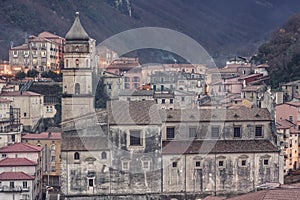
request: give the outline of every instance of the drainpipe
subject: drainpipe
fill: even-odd
[[[186,170],[187,172],[186,165],[186,154],[184,155],[185,157],[185,166],[184,171],[185,169],[184,173],[185,171],[185,180],[184,183],[185,181],[184,185],[185,197],[186,200],[187,198],[187,179],[186,174],[187,176]]]
[[[214,175],[215,173],[214,178],[214,195],[217,196],[217,192],[216,179],[217,177],[216,172],[217,174],[216,169],[217,168],[216,165],[217,165],[216,160],[216,152],[215,154],[215,162],[214,171],[215,171]]]

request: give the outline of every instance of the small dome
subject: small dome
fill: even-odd
[[[72,26],[68,32],[67,33],[65,37],[65,38],[67,41],[76,40],[82,40],[86,41],[89,40],[89,36],[88,35],[81,24],[79,17],[79,12],[76,12],[76,14],[74,22]]]

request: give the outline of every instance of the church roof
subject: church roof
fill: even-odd
[[[72,26],[68,32],[67,33],[65,37],[66,40],[69,41],[76,40],[85,41],[89,40],[89,37],[87,33],[81,24],[79,17],[79,12],[76,12],[76,14],[74,22]]]

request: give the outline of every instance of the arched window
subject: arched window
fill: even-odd
[[[107,159],[107,155],[106,152],[102,152],[101,157],[103,159]]]
[[[79,59],[76,59],[75,61],[76,67],[79,67]]]
[[[75,85],[75,94],[80,94],[80,85],[81,84],[77,83]]]
[[[66,67],[68,67],[68,59],[66,59]]]
[[[79,160],[80,158],[80,154],[77,152],[75,152],[74,155],[74,160]]]

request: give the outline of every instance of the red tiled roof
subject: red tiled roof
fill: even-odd
[[[228,198],[228,200],[299,200],[300,194],[300,190],[298,189],[288,189],[284,188],[286,189],[280,189],[264,190],[256,192],[246,194],[231,198]]]
[[[212,154],[213,153],[242,153],[259,152],[263,153],[270,152],[279,152],[278,148],[272,144],[269,140],[212,140],[197,140],[193,141],[162,141],[162,154],[167,155],[195,154],[204,153]]]
[[[57,140],[61,139],[61,132],[41,132],[43,133],[35,134],[27,134],[23,136],[22,135],[22,139],[46,139]]]
[[[294,124],[287,120],[286,120],[281,119],[277,120],[276,124],[276,128],[281,129],[286,129],[290,128],[294,126]]]
[[[0,97],[0,103],[12,102],[13,101],[3,98]]]
[[[34,176],[29,175],[23,172],[4,172],[0,174],[0,179],[1,181],[6,180],[33,180],[34,178]]]
[[[252,86],[248,86],[241,90],[244,91],[250,91],[251,93],[251,91],[255,92],[262,88],[264,88],[264,86],[262,85],[254,85]]]
[[[286,104],[293,106],[298,107],[300,106],[300,102],[286,102]]]
[[[11,50],[29,50],[28,44],[25,44],[11,48]]]
[[[0,167],[9,166],[33,166],[37,165],[37,163],[30,160],[26,158],[6,158],[2,160],[0,160]]]
[[[17,152],[40,152],[42,149],[42,147],[40,147],[33,145],[21,143],[15,143],[15,144],[7,146],[0,148],[0,152],[2,153]]]
[[[0,95],[3,96],[41,96],[41,94],[35,93],[36,92],[26,91],[22,92],[18,91],[13,91],[15,92],[4,92]]]
[[[62,38],[59,36],[46,31],[43,32],[41,32],[38,36],[38,37],[47,38]]]

